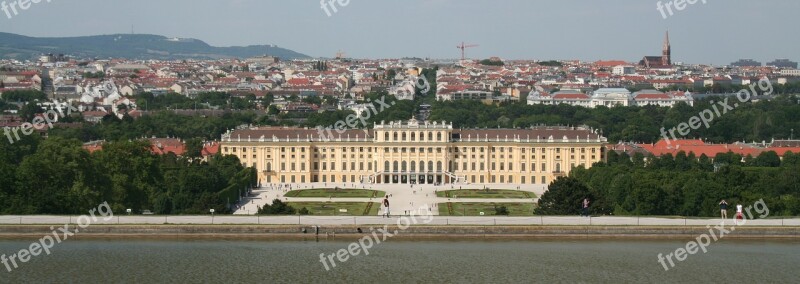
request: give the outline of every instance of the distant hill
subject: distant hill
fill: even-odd
[[[203,59],[244,58],[267,55],[274,56],[284,59],[299,59],[310,58],[309,56],[290,50],[269,45],[260,45],[240,47],[214,47],[200,40],[191,39],[168,38],[163,36],[140,34],[125,34],[56,38],[37,38],[8,33],[0,33],[0,58],[21,60],[38,58],[40,55],[49,53],[70,55],[79,58],[113,58],[170,60],[183,59]]]

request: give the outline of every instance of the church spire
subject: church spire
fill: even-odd
[[[667,31],[665,37],[664,45],[663,46],[662,61],[662,65],[665,66],[670,66],[672,65],[671,58],[671,46],[669,36],[669,31]]]

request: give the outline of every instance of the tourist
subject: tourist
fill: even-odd
[[[736,207],[736,214],[735,218],[738,220],[744,220],[743,210],[743,206],[741,204],[737,204]]]
[[[589,208],[590,202],[588,198],[586,198],[583,200],[582,207],[582,216],[584,216],[589,217]]]
[[[389,205],[389,196],[386,196],[384,200],[383,199],[384,212],[384,216],[385,218],[389,218],[390,214]]]
[[[721,218],[724,219],[722,220],[727,219],[727,206],[728,204],[724,199],[719,203],[721,212]]]

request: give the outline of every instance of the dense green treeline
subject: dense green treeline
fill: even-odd
[[[693,93],[699,94],[714,93],[712,94],[731,93],[735,93],[747,87],[747,86],[732,84],[714,83],[713,85],[705,86],[696,86],[692,85],[688,86],[680,85],[676,85],[661,89],[663,91],[685,91],[687,90]],[[781,95],[786,94],[796,94],[800,93],[800,82],[791,82],[784,84],[776,84],[773,80],[772,89],[772,93]],[[638,90],[638,88],[630,88],[633,89]],[[764,93],[762,91],[758,93]]]
[[[522,103],[507,103],[496,105],[488,105],[475,101],[456,101],[434,102],[429,121],[450,121],[458,128],[516,128],[538,125],[586,125],[601,130],[611,143],[626,141],[653,143],[663,138],[662,128],[667,132],[714,106],[721,110],[722,98],[710,98],[696,101],[694,106],[679,104],[672,108],[651,106],[641,107],[600,107],[592,109],[565,105],[526,105]],[[259,117],[254,113],[242,113],[226,114],[220,117],[184,116],[165,111],[135,119],[127,118],[119,119],[109,116],[100,124],[86,124],[81,128],[63,128],[50,131],[52,135],[88,141],[103,139],[113,141],[155,136],[166,137],[217,139],[227,130],[244,124],[309,127],[332,127],[339,121],[343,121],[354,112],[347,110],[284,114]],[[729,143],[739,141],[766,141],[790,138],[793,129],[800,131],[800,99],[796,96],[781,96],[770,100],[764,100],[752,103],[741,103],[733,110],[722,112],[711,121],[708,128],[704,126],[690,132],[685,138],[700,138],[716,143]],[[421,96],[415,101],[398,100],[384,92],[366,94],[364,102],[370,101],[376,108],[368,116],[366,127],[359,122],[356,128],[364,128],[383,121],[406,120],[418,113],[420,104],[428,101],[433,95]],[[227,98],[218,94],[204,94],[212,103],[223,103]],[[731,105],[739,101],[733,96],[727,103]]]
[[[781,162],[775,152],[767,152],[755,158],[749,157],[744,158],[734,153],[720,154],[713,161],[704,156],[697,158],[692,154],[678,153],[675,157],[668,155],[646,159],[642,154],[630,157],[626,154],[619,155],[610,151],[607,163],[598,163],[589,169],[577,168],[568,177],[554,181],[539,202],[540,207],[537,213],[548,215],[577,215],[582,200],[587,197],[592,201],[591,210],[594,215],[661,215],[719,217],[719,202],[724,198],[733,209],[737,203],[745,207],[763,199],[770,211],[770,216],[800,216],[800,154],[787,154]]]
[[[507,103],[496,105],[488,105],[475,101],[451,101],[434,103],[430,119],[434,121],[452,121],[457,128],[496,128],[529,127],[535,125],[586,125],[602,130],[610,142],[625,141],[652,143],[662,139],[661,128],[668,130],[688,121],[692,117],[716,105],[721,114],[710,123],[708,128],[702,127],[689,133],[688,138],[703,138],[716,143],[743,141],[769,141],[773,138],[780,139],[789,139],[792,129],[800,131],[800,99],[796,96],[781,96],[768,101],[764,100],[752,103],[741,103],[734,97],[728,99],[728,105],[739,103],[737,107],[724,113],[718,103],[726,101],[720,98],[712,98],[697,100],[694,106],[679,104],[673,108],[649,106],[643,107],[598,107],[593,109],[564,105],[526,105],[522,103]]]
[[[235,156],[213,157],[207,162],[178,157],[172,154],[160,156],[151,153],[149,143],[141,141],[107,143],[102,150],[91,154],[83,149],[80,141],[54,137],[44,140],[35,136],[27,136],[12,145],[6,141],[0,142],[0,214],[80,214],[107,201],[116,214],[123,214],[128,208],[138,213],[148,209],[157,214],[205,214],[212,208],[221,213],[230,212],[228,204],[237,202],[239,195],[256,184],[256,172],[252,169],[243,167]]]
[[[151,93],[140,93],[133,96],[136,101],[137,105],[140,109],[149,111],[156,110],[179,109],[208,109],[212,108],[225,109],[254,110],[263,105],[269,105],[273,97],[257,99],[255,95],[251,94],[243,97],[236,97],[224,92],[208,92],[198,94],[196,97],[192,98],[176,93],[169,93],[157,96]]]
[[[208,140],[219,140],[223,133],[240,125],[253,123],[256,119],[256,115],[252,113],[230,113],[217,117],[190,116],[175,114],[168,111],[164,111],[136,119],[126,116],[121,120],[112,115],[106,116],[101,123],[97,124],[84,123],[81,128],[56,128],[50,131],[48,135],[81,140],[85,142],[98,140],[117,141],[124,141],[149,137],[174,137],[183,139],[200,138]]]

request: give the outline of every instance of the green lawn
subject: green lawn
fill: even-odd
[[[314,198],[367,198],[373,197],[378,198],[382,198],[385,196],[385,192],[372,190],[358,189],[310,189],[308,190],[297,190],[286,193],[285,197]]]
[[[455,198],[456,196],[459,198],[486,198],[509,199],[517,199],[536,198],[536,194],[529,192],[512,190],[494,189],[485,190],[477,189],[466,189],[462,190],[441,191],[437,192],[437,197]]]
[[[309,215],[326,216],[377,216],[380,205],[379,203],[357,202],[289,202],[288,205],[299,211],[300,209],[305,208],[309,211]],[[346,210],[346,212],[339,211],[342,209]],[[368,210],[367,214],[364,213]]]
[[[495,207],[506,206],[510,214],[509,216],[533,216],[534,203],[441,203],[438,205],[439,209],[439,214],[442,216],[481,216],[479,212],[484,212],[486,216],[495,216]]]

